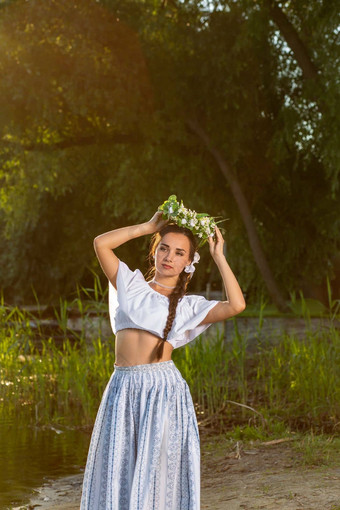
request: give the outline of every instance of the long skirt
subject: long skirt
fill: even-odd
[[[114,370],[106,387],[100,404],[92,433],[84,475],[80,510],[200,510],[200,441],[197,421],[191,394],[187,383],[172,360],[162,362],[137,365],[125,367],[114,365]]]

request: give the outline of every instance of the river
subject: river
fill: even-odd
[[[30,424],[30,416],[23,412],[18,416],[6,417],[3,411],[0,418],[0,510],[6,510],[26,503],[34,493],[35,489],[42,486],[49,479],[82,472],[85,464],[90,438],[91,429],[68,428],[55,426],[51,427],[36,426]]]

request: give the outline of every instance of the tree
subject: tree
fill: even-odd
[[[300,284],[300,278],[317,279],[329,273],[331,256],[338,248],[339,218],[330,194],[332,165],[322,167],[332,151],[321,151],[319,134],[315,131],[308,137],[310,126],[319,126],[317,108],[306,107],[295,63],[284,58],[287,47],[262,4],[229,1],[223,9],[210,12],[197,3],[113,2],[19,2],[4,8],[1,31],[4,50],[0,57],[0,69],[5,79],[1,84],[0,105],[4,113],[0,126],[2,135],[0,147],[2,192],[0,202],[0,218],[7,236],[0,239],[4,287],[27,297],[30,283],[38,284],[39,293],[49,297],[70,291],[93,265],[92,238],[102,232],[125,224],[146,220],[170,193],[176,193],[190,207],[232,219],[227,224],[227,241],[232,247],[228,256],[245,292],[254,299],[267,290],[248,244],[242,217],[229,185],[221,173],[215,156],[189,124],[195,121],[230,168],[247,200],[252,221],[278,287],[286,294]],[[147,238],[120,248],[122,259],[137,263],[146,247]],[[202,265],[212,263],[203,251]],[[202,288],[205,277],[202,273],[196,284]]]

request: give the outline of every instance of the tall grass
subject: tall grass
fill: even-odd
[[[258,365],[255,389],[255,393],[259,399],[263,397],[268,414],[281,416],[292,426],[303,426],[307,428],[314,425],[330,429],[338,424],[340,415],[340,344],[339,332],[336,328],[332,327],[327,331],[312,332],[307,330],[304,338],[300,339],[293,335],[283,334],[277,346],[266,345],[258,358]]]
[[[77,288],[77,296],[70,304],[60,298],[59,309],[54,308],[54,313],[58,323],[58,341],[51,337],[43,339],[42,322],[42,312],[39,303],[37,317],[25,310],[15,307],[6,306],[2,296],[0,306],[0,410],[8,416],[12,413],[19,414],[22,409],[30,409],[36,423],[71,421],[80,424],[90,423],[98,407],[103,388],[111,373],[114,361],[114,335],[105,342],[101,338],[101,321],[97,325],[97,332],[94,327],[91,342],[86,341],[85,324],[93,313],[103,316],[107,315],[105,294],[101,289],[99,279],[95,279],[94,289],[81,288],[88,300],[81,299],[80,288]],[[80,311],[82,323],[81,333],[77,333],[67,328],[70,311],[76,308]]]
[[[0,340],[0,400],[5,407],[6,413],[19,412],[21,407],[28,407],[34,411],[35,422],[44,423],[51,421],[62,421],[70,419],[80,424],[85,424],[91,421],[98,406],[104,384],[108,379],[114,363],[114,353],[111,345],[103,342],[98,338],[92,340],[91,345],[87,345],[84,341],[74,345],[66,338],[63,343],[62,347],[58,347],[52,338],[42,341],[42,345],[39,350],[32,339],[27,339],[25,344],[19,342],[10,334]]]
[[[222,332],[212,337],[201,337],[182,348],[173,351],[172,358],[190,387],[199,422],[209,424],[221,430],[228,426],[243,423],[253,423],[261,419],[262,423],[279,422],[296,429],[311,429],[335,433],[339,430],[340,416],[340,352],[339,331],[333,323],[334,315],[330,317],[329,328],[312,331],[307,313],[305,337],[301,340],[295,335],[283,334],[273,342],[261,334],[263,321],[262,305],[256,335],[258,342],[257,349],[249,349],[247,338],[239,332],[235,318],[228,322],[233,328],[226,343]],[[113,370],[114,360],[114,335],[103,341],[100,328],[89,340],[85,335],[85,328],[76,336],[68,330],[67,321],[69,307],[60,301],[60,310],[56,313],[63,336],[61,344],[51,337],[37,341],[39,328],[32,329],[33,315],[16,307],[5,306],[2,300],[0,308],[0,407],[3,412],[20,414],[24,408],[30,410],[32,419],[39,424],[52,422],[83,425],[92,424],[98,408],[102,394]],[[108,322],[107,309],[103,300],[102,290],[96,287],[94,300],[82,300],[79,292],[73,306],[77,305],[85,326],[85,320],[94,309]],[[88,293],[88,298],[92,298],[89,289],[82,289]]]

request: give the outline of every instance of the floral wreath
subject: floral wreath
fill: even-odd
[[[206,213],[197,213],[196,211],[188,209],[183,205],[183,201],[179,204],[176,195],[171,195],[163,204],[158,207],[158,211],[162,211],[163,213],[162,219],[167,219],[172,221],[179,226],[187,228],[193,232],[200,240],[198,247],[199,249],[207,241],[209,237],[213,237],[215,233],[215,228],[216,224],[223,220],[216,222],[214,218]],[[191,273],[195,271],[193,264],[198,262],[200,258],[199,252],[195,252],[194,259],[190,265],[185,267],[185,272]]]

